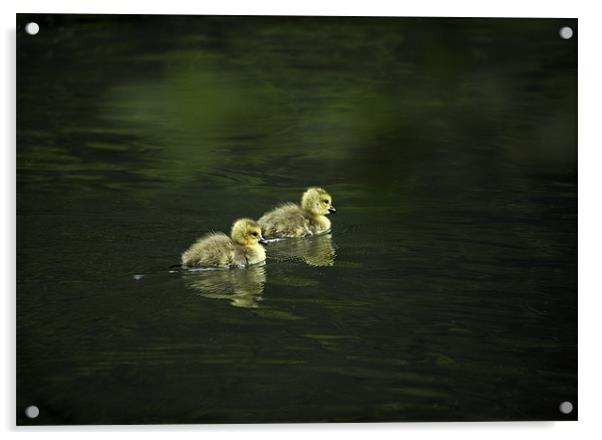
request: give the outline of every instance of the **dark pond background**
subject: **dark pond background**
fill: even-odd
[[[17,135],[17,423],[26,424],[235,423],[246,422],[504,420],[576,419],[557,410],[562,400],[577,401],[577,41],[559,38],[560,26],[578,27],[575,19],[451,19],[22,15],[18,17]],[[278,202],[296,201],[309,185],[321,185],[332,194],[337,211],[330,236],[270,245],[265,266],[242,270],[181,274],[167,270],[193,240],[210,230],[228,231],[233,220],[244,215],[256,218]],[[30,37],[22,29],[32,19],[41,24],[40,34]],[[40,407],[39,419],[26,420],[22,410],[32,404]]]

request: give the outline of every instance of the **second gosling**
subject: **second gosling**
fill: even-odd
[[[251,219],[245,218],[234,221],[230,237],[221,232],[208,234],[202,237],[180,256],[183,268],[199,267],[231,267],[235,266],[242,267],[262,262],[266,257],[265,250],[262,245],[266,243],[262,236],[261,229],[257,222]]]
[[[332,203],[332,197],[323,188],[313,187],[306,190],[302,197],[300,205],[292,203],[286,203],[263,215],[258,221],[266,238],[275,238],[302,237],[316,235],[324,233],[330,230],[331,226],[331,221],[325,216],[336,211]]]

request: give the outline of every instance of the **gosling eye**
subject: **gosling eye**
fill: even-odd
[[[256,237],[259,235],[257,232],[253,232],[250,234]]]
[[[324,200],[322,201],[326,204],[329,204],[329,200]]]

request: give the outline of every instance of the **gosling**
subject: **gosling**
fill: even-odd
[[[267,244],[262,235],[260,227],[253,219],[244,218],[234,222],[230,237],[221,232],[208,234],[201,238],[182,254],[181,261],[183,268],[204,267],[243,267],[265,261],[266,254],[262,244]]]
[[[330,231],[331,225],[330,220],[325,216],[331,213],[335,213],[336,209],[332,204],[332,197],[322,188],[313,187],[306,190],[302,197],[300,206],[293,203],[286,203],[263,215],[258,221],[265,237],[270,238],[304,237],[321,234]]]

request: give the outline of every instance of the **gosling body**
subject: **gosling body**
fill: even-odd
[[[233,225],[230,237],[223,233],[212,233],[202,237],[189,247],[181,256],[181,263],[184,268],[205,267],[242,267],[259,263],[265,260],[266,254],[262,244],[265,244],[260,227],[253,219],[239,219]]]
[[[300,205],[292,203],[286,203],[277,207],[273,210],[264,214],[258,221],[263,233],[266,238],[276,238],[303,237],[322,234],[331,230],[331,222],[326,216],[337,211],[332,204],[332,197],[322,188],[313,187],[309,189],[303,194]]]

